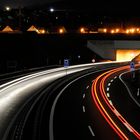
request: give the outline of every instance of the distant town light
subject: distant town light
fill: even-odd
[[[134,33],[135,31],[135,29],[133,28],[129,30],[132,32],[130,33]]]
[[[106,27],[105,29],[104,27],[103,32],[106,33],[107,31]]]
[[[5,7],[6,11],[10,11],[12,9],[8,6]]]
[[[39,31],[40,34],[45,34],[47,32],[43,29],[42,29],[40,30]]]
[[[65,32],[64,31],[61,27],[59,30],[60,35],[61,34]]]
[[[115,33],[115,31],[113,30],[111,30],[111,33]]]
[[[117,33],[120,31],[117,27],[116,32]]]
[[[54,8],[50,8],[50,12],[54,12]]]
[[[139,28],[135,29],[137,30],[138,33],[140,30]]]
[[[128,28],[126,31],[126,32],[128,35],[130,31],[129,30]]]
[[[38,29],[34,30],[39,34],[40,33]]]
[[[83,33],[85,33],[85,29],[82,27],[81,29],[80,27],[80,32]]]
[[[78,56],[79,60],[81,57],[79,54]]]

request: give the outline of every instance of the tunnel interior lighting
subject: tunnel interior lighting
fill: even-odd
[[[119,61],[130,61],[136,56],[139,54],[140,54],[140,50],[117,50],[116,53],[116,60]]]

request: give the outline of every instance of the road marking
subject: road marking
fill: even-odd
[[[124,123],[124,124],[128,129],[130,132],[134,132],[133,131],[127,123]]]
[[[109,91],[109,87],[107,87],[107,91]]]
[[[113,79],[109,82],[113,82],[114,80]]]
[[[111,100],[110,99],[109,102],[112,106],[113,104]]]
[[[88,127],[92,135],[92,136],[96,136],[95,135],[90,125]]]
[[[51,109],[50,115],[49,119],[50,117],[49,126],[49,140],[54,140],[54,114],[56,106],[57,103],[61,95],[63,94],[64,90],[65,90],[72,84],[80,79],[82,79],[82,78],[92,74],[95,74],[96,72],[100,72],[104,70],[102,69],[100,70],[99,70],[85,74],[75,79],[65,86],[59,93],[56,97],[54,101]],[[109,69],[108,67],[106,70]]]
[[[85,98],[85,94],[83,94],[83,100]]]
[[[85,106],[83,106],[83,111],[85,114]]]
[[[87,90],[89,88],[89,84],[86,88]]]
[[[115,109],[114,108],[114,113],[118,116],[120,116],[119,112]]]
[[[107,97],[110,97],[110,95],[111,94],[107,93]]]
[[[117,76],[115,76],[114,79],[117,79]]]
[[[108,86],[112,85],[110,84],[112,83],[108,83]]]

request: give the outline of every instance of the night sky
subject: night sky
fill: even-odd
[[[50,4],[51,2],[52,6],[54,4],[57,8],[57,5],[55,5],[56,1],[60,8],[62,8],[60,7],[67,9],[74,9],[86,11],[90,11],[95,12],[95,14],[101,13],[104,14],[114,14],[123,15],[121,14],[130,15],[140,15],[140,12],[139,3],[134,0],[133,1],[127,0],[128,1],[120,0],[0,0],[0,7],[10,6],[16,8],[14,7],[19,7],[19,3],[21,7],[28,6],[38,5],[39,6],[45,4]]]
[[[18,7],[19,3],[22,7],[27,6],[39,4],[49,3],[52,2],[50,3],[59,1],[61,0],[0,0],[0,7],[2,7],[7,6],[7,5],[15,8]]]

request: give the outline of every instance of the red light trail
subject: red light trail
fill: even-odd
[[[126,128],[132,133],[133,133],[136,138],[139,139],[140,139],[140,134],[126,121],[120,113],[116,110],[114,106],[110,104],[109,99],[108,100],[104,87],[105,89],[105,83],[109,77],[116,73],[126,70],[130,69],[129,68],[128,66],[126,66],[118,68],[105,72],[96,78],[92,85],[92,96],[95,103],[100,112],[105,119],[112,128],[122,140],[127,140],[129,139],[127,135],[117,124],[116,122],[116,118],[115,121],[111,116],[111,114],[112,112],[121,123]],[[109,108],[109,111],[107,111],[107,108]],[[111,112],[111,113],[109,112],[110,110]]]

